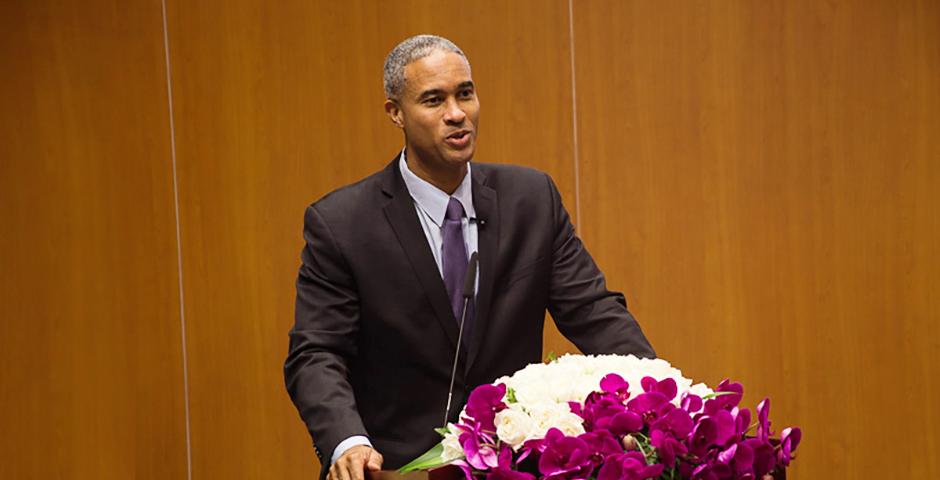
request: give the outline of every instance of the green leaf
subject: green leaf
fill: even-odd
[[[711,394],[704,395],[701,399],[706,400],[711,399],[716,397],[726,395],[737,394],[737,392],[725,391],[721,391],[723,392],[715,392]]]
[[[436,445],[419,457],[399,469],[397,473],[402,474],[422,470],[429,470],[446,464],[450,462],[444,462],[442,458],[443,448],[442,442]]]
[[[448,428],[444,427],[440,427],[442,428],[436,428],[433,430],[443,437],[447,435],[449,432]]]
[[[507,387],[507,391],[506,396],[508,402],[511,403],[517,403],[517,400],[515,395],[515,391],[512,387]]]
[[[549,351],[546,356],[546,363],[551,363],[557,360],[557,356],[553,351]]]

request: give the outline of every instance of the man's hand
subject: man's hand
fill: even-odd
[[[365,470],[374,471],[380,471],[383,461],[383,456],[368,445],[357,445],[346,450],[331,467],[327,476],[327,480],[364,480],[364,474]]]

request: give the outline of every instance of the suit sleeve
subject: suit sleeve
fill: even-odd
[[[295,323],[289,335],[289,350],[284,369],[286,387],[314,442],[314,446],[321,463],[327,465],[335,447],[343,440],[355,435],[368,435],[356,407],[353,390],[348,379],[348,364],[357,353],[356,341],[359,325],[359,300],[354,279],[344,258],[339,244],[314,204],[306,209],[304,225],[305,246],[301,255],[302,263],[299,270],[296,287]]]
[[[548,309],[560,331],[585,354],[633,354],[639,357],[655,357],[655,353],[636,321],[627,309],[625,299],[621,293],[608,291],[604,276],[576,234],[567,212],[562,204],[558,190],[550,178],[546,175],[551,197],[553,216],[552,267]]]

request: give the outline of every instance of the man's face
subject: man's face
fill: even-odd
[[[413,159],[422,164],[423,169],[431,172],[445,170],[461,169],[474,155],[479,115],[479,103],[473,84],[469,65],[463,57],[453,52],[437,51],[406,66],[405,71],[405,87],[401,97],[389,111],[393,121],[404,129],[408,151],[409,161]]]

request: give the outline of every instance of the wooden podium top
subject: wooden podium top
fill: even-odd
[[[377,472],[366,472],[366,476],[367,480],[429,480],[429,476],[428,472],[422,471],[416,472],[412,472],[405,474],[400,474],[396,471],[392,470],[385,470]]]
[[[404,474],[400,474],[396,471],[392,470],[385,470],[377,472],[367,472],[367,480],[459,480],[464,478],[463,474],[460,469],[452,466],[445,466],[428,472],[424,471],[412,472]]]

